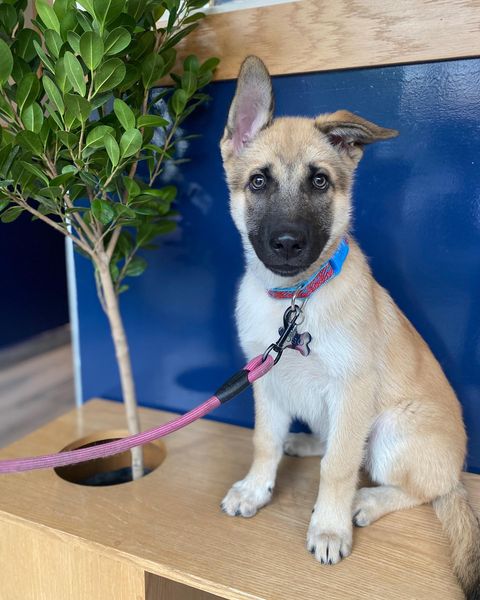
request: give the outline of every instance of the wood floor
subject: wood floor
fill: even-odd
[[[75,404],[74,399],[73,374],[71,346],[68,344],[20,361],[0,369],[0,447],[3,447],[63,413],[73,408]]]

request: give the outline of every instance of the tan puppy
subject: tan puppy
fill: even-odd
[[[289,349],[270,374],[255,383],[256,420],[253,465],[244,479],[234,484],[221,504],[226,514],[250,517],[270,500],[282,451],[299,455],[322,455],[319,492],[307,534],[307,547],[321,563],[335,564],[352,551],[352,522],[363,527],[390,512],[431,501],[452,543],[455,572],[469,600],[480,598],[480,529],[459,478],[465,458],[466,437],[459,403],[440,366],[423,340],[382,287],[374,280],[362,251],[350,236],[350,251],[340,274],[310,296],[302,329],[312,333],[311,354],[306,358]],[[246,271],[238,294],[237,319],[241,344],[248,358],[261,353],[276,335],[289,301],[268,297],[266,289],[295,285],[311,276],[334,253],[343,237],[349,234],[353,175],[366,144],[396,136],[398,132],[380,127],[344,110],[314,118],[272,118],[273,97],[269,74],[260,59],[251,56],[243,63],[221,146],[231,198],[231,212],[245,247]],[[288,434],[290,422],[295,417],[306,421],[315,435]],[[356,489],[359,469],[363,464],[379,487]]]

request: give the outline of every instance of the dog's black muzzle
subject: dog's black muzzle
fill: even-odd
[[[328,239],[328,233],[321,228],[303,220],[263,222],[255,233],[249,234],[249,238],[258,257],[269,270],[281,276],[295,276],[308,268],[319,256]]]

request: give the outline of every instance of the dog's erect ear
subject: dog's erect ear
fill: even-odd
[[[236,93],[231,105],[222,144],[228,143],[234,152],[238,153],[264,128],[271,122],[273,107],[273,96],[270,76],[264,63],[257,56],[248,56],[241,66],[237,84]]]
[[[383,128],[356,115],[346,110],[340,110],[330,114],[319,115],[315,120],[315,126],[327,136],[332,144],[348,154],[351,158],[358,161],[362,157],[364,145],[398,136],[398,131],[393,129]]]

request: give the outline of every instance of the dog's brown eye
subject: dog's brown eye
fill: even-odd
[[[267,182],[265,175],[261,174],[256,174],[251,177],[249,184],[250,189],[253,191],[257,191],[263,189],[266,185],[266,180]]]
[[[322,191],[325,191],[329,186],[329,182],[327,177],[323,174],[317,174],[313,177],[312,182],[314,187]]]

